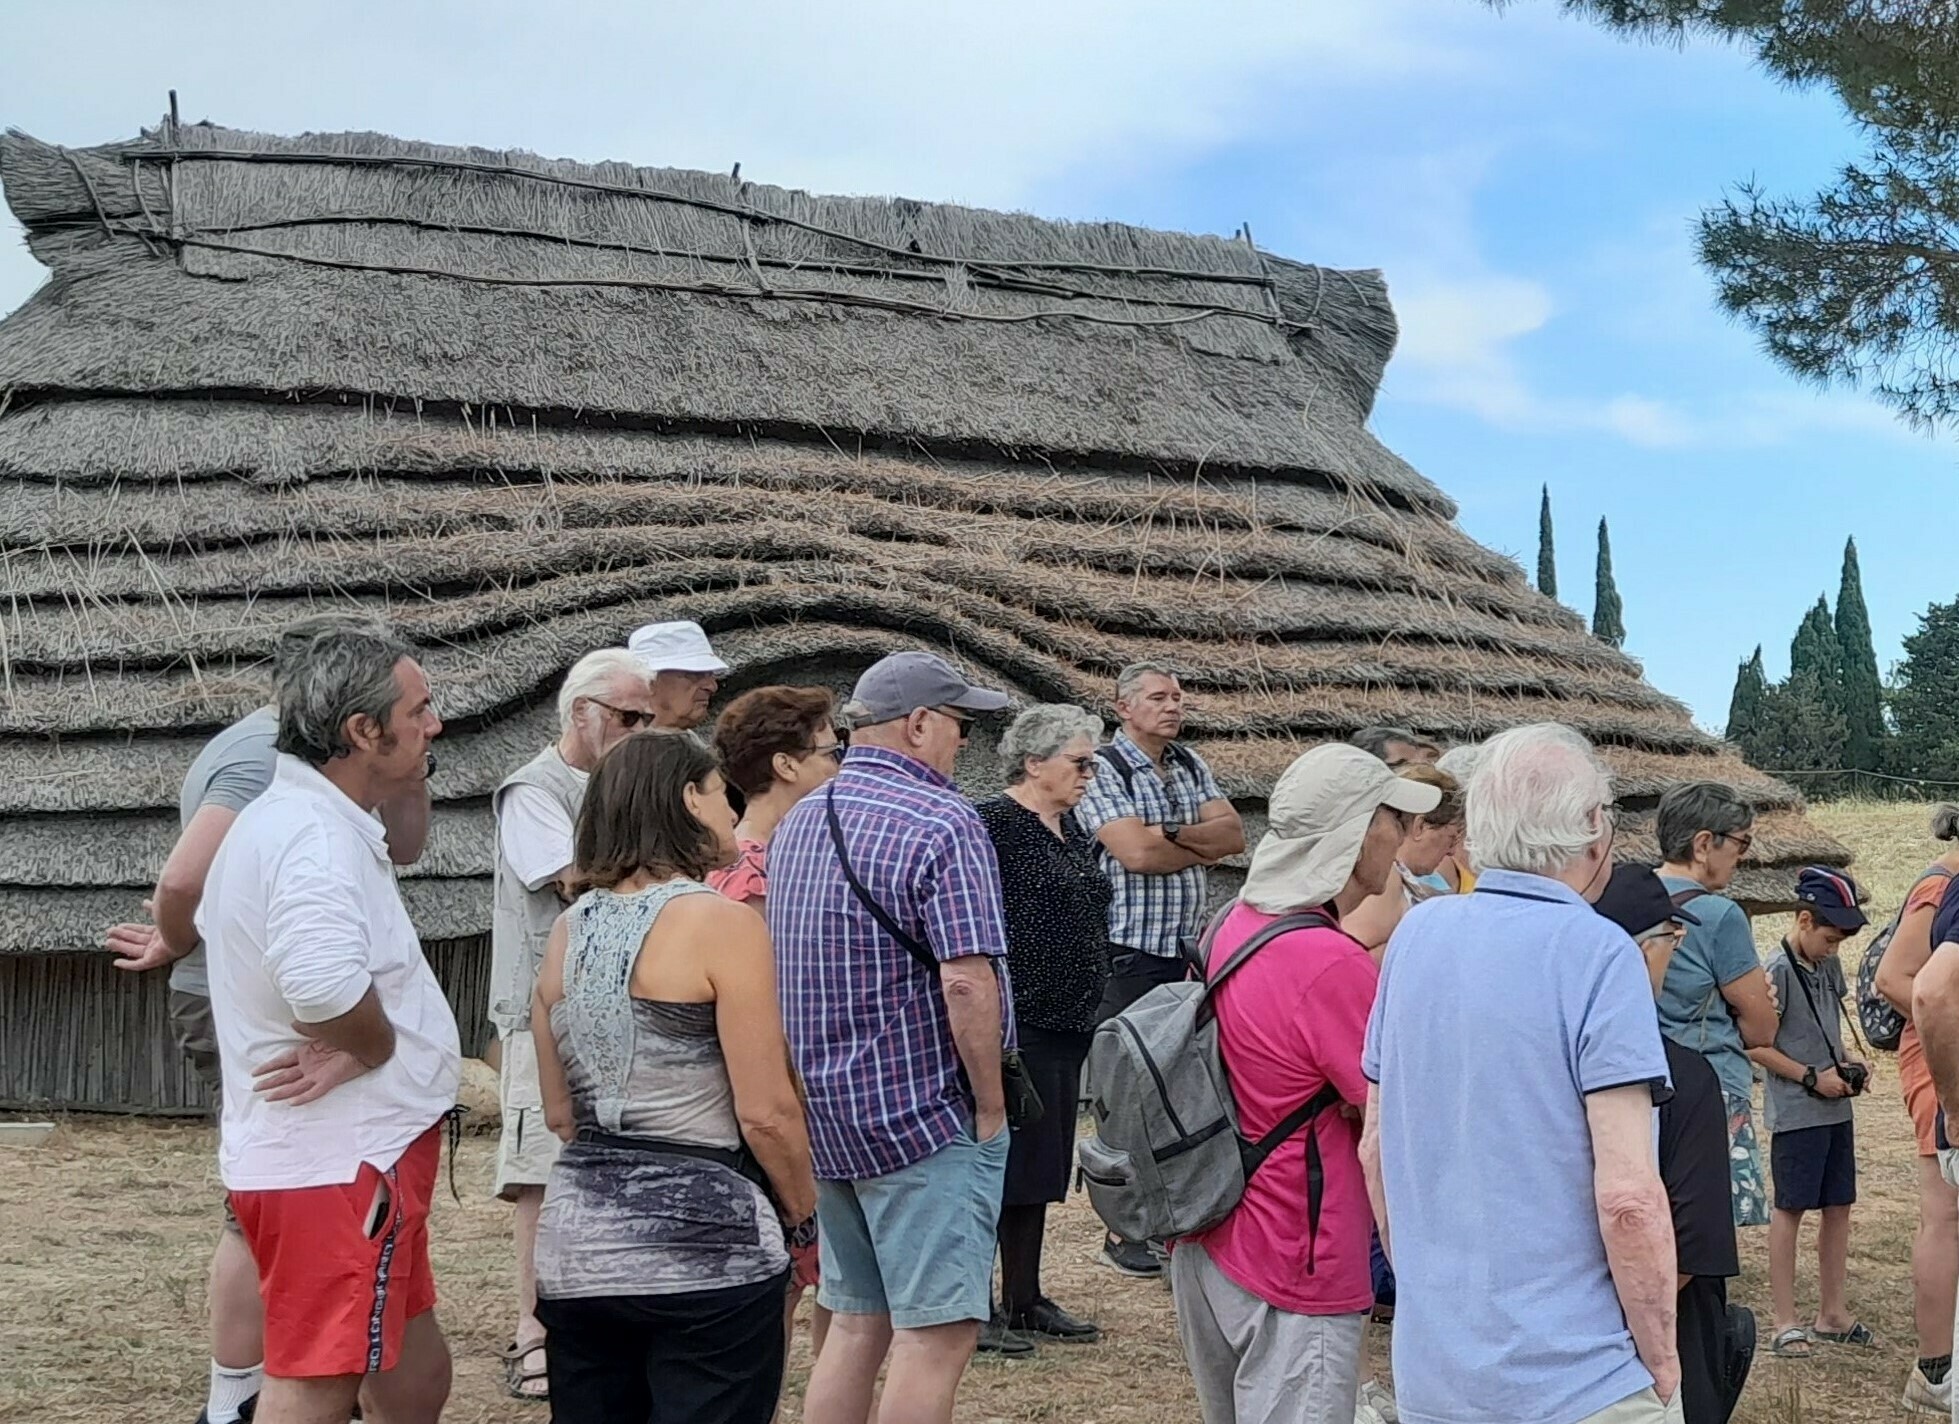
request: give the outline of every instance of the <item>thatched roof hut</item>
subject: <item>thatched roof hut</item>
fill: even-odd
[[[740,670],[731,688],[791,677],[840,683],[900,645],[942,648],[1027,697],[1107,705],[1116,668],[1145,654],[1172,662],[1198,697],[1190,732],[1254,820],[1266,787],[1301,744],[1388,719],[1455,742],[1528,719],[1560,718],[1605,744],[1628,814],[1627,852],[1651,853],[1650,806],[1669,782],[1710,776],[1737,784],[1764,814],[1740,892],[1760,906],[1786,901],[1793,865],[1847,855],[1804,821],[1796,795],[1706,736],[1625,657],[1454,526],[1451,500],[1372,437],[1366,423],[1397,330],[1381,276],[1287,262],[1235,241],[889,200],[826,198],[693,172],[565,162],[352,134],[286,138],[169,123],[131,142],[71,151],[15,133],[0,142],[0,181],[50,279],[0,333],[0,1000],[0,1099],[157,1108],[196,1101],[161,1036],[161,986],[116,975],[93,950],[106,923],[134,914],[174,836],[179,778],[205,735],[262,701],[274,630],[324,604],[382,610],[423,646],[450,727],[429,854],[405,879],[407,901],[468,1021],[478,1022],[491,848],[486,793],[550,734],[549,692],[574,657],[656,617],[696,617]]]

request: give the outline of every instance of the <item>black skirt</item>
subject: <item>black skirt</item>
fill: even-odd
[[[1080,1075],[1093,1034],[1055,1032],[1024,1024],[1019,1027],[1020,1053],[1046,1110],[1038,1122],[1012,1133],[1002,1203],[1012,1207],[1064,1201],[1074,1172]]]

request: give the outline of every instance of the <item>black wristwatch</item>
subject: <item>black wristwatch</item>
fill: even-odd
[[[1818,1071],[1814,1066],[1806,1067],[1802,1080],[1803,1087],[1812,1092],[1817,1091]]]
[[[1167,822],[1162,824],[1160,829],[1165,840],[1172,844],[1176,844],[1184,828],[1182,824],[1177,822]]]

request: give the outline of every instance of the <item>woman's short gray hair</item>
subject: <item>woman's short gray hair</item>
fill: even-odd
[[[1705,830],[1718,838],[1732,837],[1754,825],[1755,811],[1733,788],[1719,782],[1701,781],[1675,785],[1662,794],[1656,811],[1656,836],[1663,861],[1684,865],[1692,862],[1696,835]]]
[[[394,670],[401,660],[414,657],[414,647],[382,627],[346,627],[317,633],[301,651],[293,651],[281,674],[278,692],[278,751],[294,755],[318,767],[353,751],[344,731],[348,719],[358,715],[370,716],[385,730],[400,692]]]
[[[1489,740],[1466,792],[1467,852],[1478,869],[1501,869],[1552,876],[1579,857],[1607,831],[1612,797],[1610,775],[1590,743],[1571,728],[1553,722],[1513,728]]]
[[[643,690],[647,686],[648,674],[646,664],[626,649],[613,647],[597,650],[582,657],[570,669],[559,692],[557,705],[561,732],[568,731],[572,724],[576,701],[581,699],[602,700],[618,683],[636,681]]]
[[[1099,743],[1104,725],[1099,717],[1074,704],[1040,704],[1028,708],[1017,717],[1002,737],[999,748],[1001,762],[1010,782],[1024,780],[1027,760],[1045,760],[1056,755],[1071,742],[1082,737]]]

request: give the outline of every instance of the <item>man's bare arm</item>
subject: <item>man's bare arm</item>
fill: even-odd
[[[194,922],[211,865],[238,812],[232,808],[213,804],[199,807],[180,834],[160,874],[152,904],[152,919],[173,957],[180,958],[194,951],[200,939]]]
[[[1001,1067],[1003,1032],[998,976],[991,958],[983,955],[969,955],[940,964],[941,987],[956,1048],[975,1095],[975,1130],[980,1141],[988,1141],[1004,1126],[1005,1112]]]
[[[1947,942],[1935,947],[1928,960],[1912,981],[1912,1020],[1918,1032],[1941,1104],[1949,1110],[1959,1107],[1959,949]]]
[[[381,1006],[375,990],[371,985],[352,1010],[336,1017],[316,1022],[294,1024],[295,1029],[304,1036],[345,1052],[370,1069],[378,1068],[392,1057],[395,1049],[395,1031]]]
[[[1367,1191],[1384,1255],[1392,1263],[1391,1239],[1382,1166],[1379,1130],[1379,1085],[1370,1085],[1365,1106],[1359,1151]]]
[[[1679,1387],[1681,1374],[1676,1331],[1678,1282],[1677,1257],[1669,1204],[1654,1156],[1652,1095],[1647,1085],[1633,1085],[1594,1092],[1585,1099],[1594,1159],[1595,1204],[1612,1280],[1640,1358],[1654,1378],[1660,1399],[1670,1402]]]
[[[1142,874],[1170,874],[1195,866],[1206,866],[1213,863],[1212,859],[1180,843],[1172,843],[1165,838],[1160,826],[1147,825],[1137,818],[1125,817],[1102,826],[1096,834],[1110,855],[1131,872]]]
[[[1198,821],[1182,830],[1177,844],[1213,861],[1242,853],[1246,847],[1242,818],[1227,798],[1213,798],[1201,807]]]

